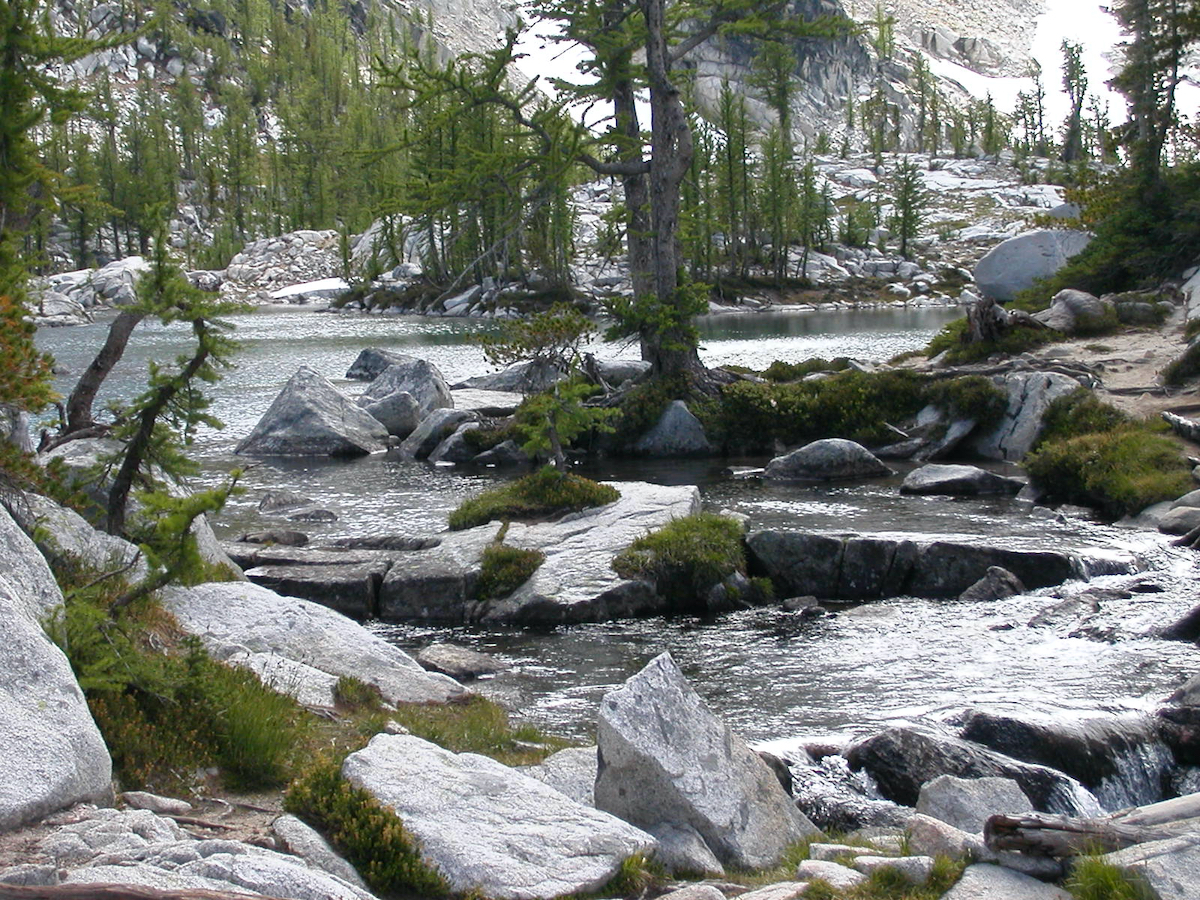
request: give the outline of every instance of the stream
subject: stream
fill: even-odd
[[[670,650],[699,692],[750,740],[785,742],[858,736],[898,721],[936,721],[970,706],[1025,714],[1146,709],[1196,671],[1196,647],[1146,637],[1152,627],[1172,621],[1197,603],[1195,554],[1171,549],[1161,535],[1039,515],[1017,499],[902,498],[897,490],[901,477],[829,486],[767,484],[729,478],[728,465],[764,465],[760,459],[692,461],[601,460],[579,468],[593,478],[699,485],[707,507],[746,514],[752,527],[831,532],[862,531],[944,536],[1137,559],[1140,575],[1107,576],[989,604],[898,598],[854,607],[833,607],[827,616],[811,619],[773,607],[727,614],[716,619],[652,619],[550,629],[372,626],[406,650],[447,639],[499,656],[513,667],[477,687],[548,730],[581,739],[593,732],[597,700],[663,650]],[[234,367],[209,393],[225,431],[202,430],[192,447],[207,485],[246,463],[231,450],[252,428],[288,377],[304,363],[352,392],[362,387],[341,377],[361,349],[374,346],[424,357],[438,366],[450,383],[490,370],[471,335],[494,325],[476,320],[342,315],[273,307],[230,317],[241,345]],[[459,501],[505,477],[379,455],[348,461],[317,459],[253,461],[242,479],[246,492],[233,500],[213,527],[225,538],[264,526],[255,506],[265,489],[302,492],[338,514],[336,524],[301,526],[315,536],[437,532]],[[958,310],[892,308],[705,317],[701,322],[703,360],[710,365],[733,363],[761,369],[772,361],[841,356],[877,361],[923,346]],[[131,397],[143,387],[147,359],[170,359],[187,346],[184,327],[142,324],[99,401]],[[68,389],[105,337],[106,321],[92,325],[39,331],[38,342],[64,370],[58,388]],[[1113,592],[1090,616],[1037,626],[1029,622],[1045,609],[1090,588],[1126,588]],[[636,349],[597,344],[590,349],[601,357],[636,356]]]

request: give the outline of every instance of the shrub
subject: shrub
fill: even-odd
[[[1188,379],[1200,373],[1200,342],[1196,342],[1186,348],[1183,353],[1164,368],[1162,375],[1164,383],[1168,385],[1180,385]]]
[[[494,520],[538,520],[615,502],[620,496],[616,489],[547,465],[540,470],[463,502],[449,517],[449,527],[453,530],[460,530],[484,524]]]
[[[818,372],[839,372],[848,369],[851,361],[846,357],[839,357],[829,361],[819,356],[811,359],[796,363],[789,363],[779,360],[773,361],[761,374],[763,378],[773,382],[792,382],[800,380],[808,375]]]
[[[1112,518],[1127,514],[1135,514],[1153,503],[1178,497],[1191,487],[1190,473],[1176,443],[1140,424],[1132,423],[1108,432],[1089,433],[1070,438],[1047,441],[1027,457],[1026,466],[1034,482],[1058,500],[1093,506]]]
[[[293,783],[285,796],[284,808],[322,831],[337,850],[353,864],[373,891],[381,895],[414,894],[418,896],[438,898],[449,895],[449,887],[444,878],[421,859],[418,841],[404,826],[399,817],[378,802],[369,792],[352,786],[341,776],[339,763],[330,759],[322,759]]]
[[[545,554],[540,551],[517,548],[500,543],[487,546],[482,554],[480,575],[474,590],[474,599],[482,601],[509,595],[529,579],[545,560]]]
[[[1061,440],[1086,434],[1111,431],[1130,423],[1130,417],[1114,407],[1099,400],[1091,390],[1081,387],[1071,393],[1055,400],[1047,407],[1042,419],[1042,430],[1036,446],[1055,440]]]
[[[966,317],[950,322],[934,337],[926,348],[925,354],[929,359],[946,351],[948,363],[959,365],[982,361],[993,355],[1016,355],[1062,339],[1060,334],[1051,330],[1016,324],[997,341],[967,342],[968,326]]]
[[[1078,337],[1089,337],[1109,335],[1119,330],[1121,326],[1115,307],[1110,306],[1105,308],[1103,312],[1097,315],[1082,314],[1076,317],[1074,328],[1074,335]]]
[[[933,382],[924,395],[928,403],[948,410],[952,417],[974,419],[983,427],[999,422],[1007,407],[1007,394],[988,378],[981,376],[964,376],[964,377]]]
[[[1066,888],[1075,900],[1148,900],[1154,895],[1139,878],[1097,856],[1083,856],[1075,859],[1071,874],[1066,883]]]
[[[612,560],[612,568],[624,578],[646,580],[654,583],[658,592],[678,608],[694,607],[696,598],[734,572],[745,572],[745,557],[740,523],[733,519],[710,513],[699,513],[674,520],[656,531],[639,538]]]

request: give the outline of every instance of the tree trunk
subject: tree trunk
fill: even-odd
[[[133,330],[146,314],[141,311],[125,310],[120,313],[110,326],[105,344],[79,379],[68,400],[66,408],[67,421],[63,432],[64,436],[93,426],[93,406],[96,395],[103,382],[112,369],[122,357]]]
[[[678,236],[681,184],[690,167],[694,150],[693,138],[678,88],[671,81],[671,60],[665,12],[665,0],[638,0],[647,27],[646,62],[650,93],[651,119],[650,212],[654,294],[661,308],[666,312],[672,323],[643,337],[643,357],[650,362],[654,375],[661,376],[704,372],[698,356],[695,338],[685,317],[680,314],[679,277],[681,258]]]

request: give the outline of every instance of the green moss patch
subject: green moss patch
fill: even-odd
[[[498,543],[487,546],[483,552],[481,560],[481,572],[475,586],[474,599],[482,601],[509,595],[529,579],[545,560],[545,555],[542,551],[522,549]]]
[[[657,592],[678,608],[694,607],[696,599],[714,585],[735,572],[745,572],[745,557],[741,524],[733,519],[710,513],[700,513],[673,520],[661,528],[636,540],[612,560],[612,567],[621,577],[654,582]]]
[[[449,517],[449,527],[453,530],[460,530],[501,520],[541,520],[614,502],[621,496],[616,489],[558,469],[548,466],[510,483],[488,491],[461,504]]]

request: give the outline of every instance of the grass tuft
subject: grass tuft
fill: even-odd
[[[614,502],[621,497],[616,489],[547,465],[540,470],[463,502],[449,517],[449,527],[453,530],[460,530],[485,524],[495,520],[541,520]]]
[[[1065,887],[1075,900],[1150,900],[1154,895],[1141,880],[1122,869],[1107,862],[1101,856],[1084,856],[1076,859]]]
[[[481,571],[474,590],[474,599],[482,601],[507,596],[528,581],[545,560],[545,554],[537,550],[522,549],[495,542],[484,549],[481,559]]]

